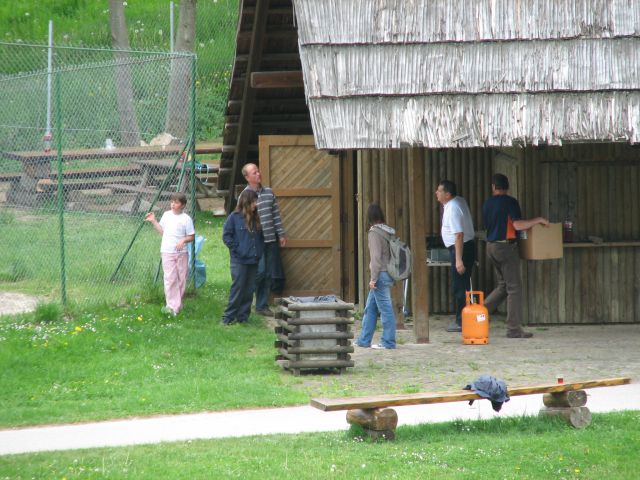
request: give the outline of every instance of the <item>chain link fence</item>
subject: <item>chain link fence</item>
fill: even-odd
[[[41,45],[0,43],[0,240],[4,248],[0,250],[0,289],[34,293],[76,304],[122,302],[150,288],[161,274],[159,259],[160,238],[144,217],[149,210],[159,214],[168,209],[170,195],[177,191],[185,192],[189,201],[187,212],[194,216],[198,162],[193,162],[195,147],[195,55],[60,47],[53,47],[52,66],[48,67],[49,48]]]
[[[196,29],[194,49],[198,59],[198,67],[196,77],[197,115],[196,138],[201,141],[216,141],[221,137],[224,124],[224,114],[234,58],[239,9],[239,0],[198,0],[196,6]],[[48,21],[53,20],[54,45],[61,46],[104,48],[111,48],[112,44],[109,20],[110,15],[108,0],[97,0],[90,2],[80,2],[73,0],[61,0],[54,2],[44,2],[40,0],[20,0],[0,7],[0,13],[5,16],[6,27],[0,29],[0,40],[13,43],[47,44],[48,34]],[[170,52],[170,36],[171,0],[147,0],[143,2],[124,2],[129,42],[132,50]],[[24,62],[36,64],[40,63],[42,68],[46,67],[46,57],[34,49],[31,59],[2,58],[2,71],[16,73],[24,70]],[[180,0],[173,1],[175,37],[180,19]],[[64,52],[57,51],[58,58],[64,56]],[[35,66],[26,71],[36,70]]]

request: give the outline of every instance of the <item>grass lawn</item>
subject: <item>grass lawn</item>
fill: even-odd
[[[207,284],[185,300],[185,310],[176,319],[159,313],[164,301],[161,286],[153,287],[120,306],[105,305],[85,310],[72,310],[67,317],[56,319],[56,309],[46,304],[32,314],[0,317],[0,368],[3,373],[0,385],[0,427],[71,422],[163,413],[190,412],[256,406],[272,406],[306,403],[309,395],[293,387],[301,380],[282,372],[274,364],[273,331],[265,326],[262,317],[252,316],[248,325],[221,326],[220,320],[227,298],[230,281],[227,250],[221,242],[222,220],[203,214],[197,222],[197,230],[207,238],[200,257],[207,266]],[[151,250],[156,256],[160,240],[158,235]]]
[[[172,479],[215,478],[273,479],[280,478],[313,479],[337,478],[400,479],[434,478],[443,479],[635,479],[640,465],[640,457],[637,453],[640,442],[640,412],[595,414],[593,423],[588,429],[576,430],[556,421],[526,417],[399,427],[396,442],[371,443],[362,439],[355,428],[347,432],[294,435],[281,435],[209,441],[195,441],[133,447],[30,454],[0,457],[0,476],[15,479],[46,478]]]

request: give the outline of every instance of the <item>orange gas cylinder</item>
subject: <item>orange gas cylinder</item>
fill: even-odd
[[[462,311],[462,330],[463,344],[487,344],[489,333],[489,316],[487,308],[484,305],[484,293],[480,291],[466,291],[466,305]],[[472,297],[479,298],[479,303],[473,303]]]

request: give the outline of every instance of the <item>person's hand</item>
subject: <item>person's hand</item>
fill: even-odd
[[[154,212],[149,212],[145,217],[145,221],[153,222],[156,220]]]
[[[466,269],[462,261],[457,261],[456,264],[456,269],[458,273],[458,274],[463,275],[466,270]]]
[[[372,280],[370,280],[369,284],[369,288],[372,289],[376,289],[376,282]]]
[[[539,224],[543,225],[544,227],[548,227],[550,222],[546,218],[542,217],[539,217]]]
[[[183,238],[176,243],[176,251],[180,251],[184,248],[185,242],[185,241]]]
[[[279,238],[279,243],[280,247],[285,247],[287,242],[287,238],[283,236]]]

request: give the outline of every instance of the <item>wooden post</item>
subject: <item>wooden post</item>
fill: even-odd
[[[589,409],[583,405],[579,407],[569,407],[565,408],[561,407],[547,407],[540,410],[539,414],[540,416],[555,417],[562,419],[575,428],[583,428],[590,425],[592,417]]]
[[[384,409],[356,409],[347,411],[346,419],[349,424],[354,424],[361,425],[365,431],[372,440],[377,440],[381,439],[390,441],[395,439],[395,430],[397,426],[398,420],[397,412],[389,407]]]
[[[429,323],[428,308],[429,304],[428,275],[426,259],[426,249],[425,208],[426,202],[424,184],[425,169],[424,164],[424,157],[420,149],[414,148],[409,151],[409,166],[408,170],[410,230],[411,235],[410,242],[413,258],[413,271],[410,277],[414,331],[417,343],[429,343]]]
[[[555,417],[561,418],[570,425],[576,428],[582,428],[588,426],[591,422],[591,413],[588,408],[584,406],[587,401],[587,393],[583,390],[545,393],[543,397],[543,402],[545,406],[539,412],[540,416]]]
[[[546,393],[543,397],[543,402],[546,407],[580,407],[586,405],[587,399],[587,393],[583,390],[575,390],[577,391],[558,392]]]

